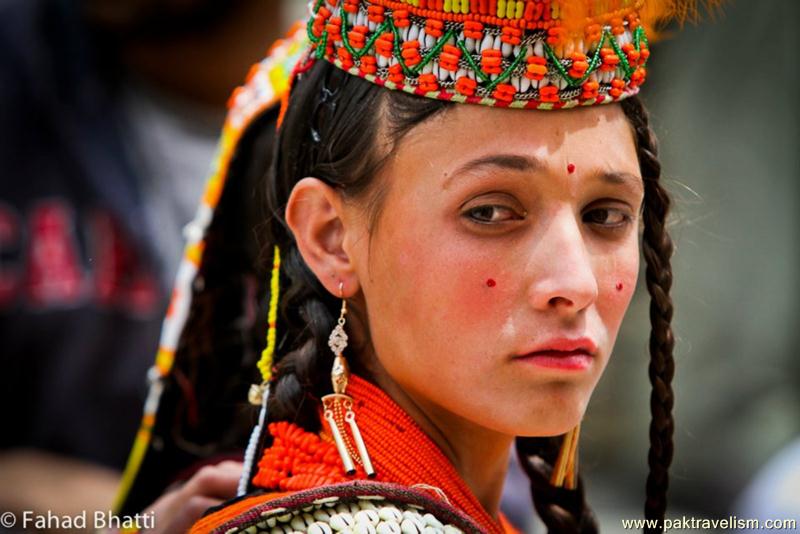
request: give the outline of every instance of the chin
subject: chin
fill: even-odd
[[[543,403],[533,410],[525,414],[523,422],[517,419],[514,430],[513,435],[527,437],[546,437],[557,436],[565,434],[577,426],[583,418],[587,404],[586,398],[579,399],[563,400],[561,402]]]

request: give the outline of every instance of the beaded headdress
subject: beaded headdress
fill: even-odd
[[[385,87],[441,100],[514,108],[557,109],[614,102],[637,93],[646,76],[646,65],[650,54],[647,33],[659,19],[690,16],[697,8],[688,1],[608,0],[313,0],[307,30],[316,59],[324,58],[349,73]]]

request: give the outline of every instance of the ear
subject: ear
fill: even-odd
[[[340,283],[343,284],[343,295],[346,299],[358,290],[358,281],[352,259],[347,255],[345,243],[348,229],[345,223],[342,201],[339,192],[318,178],[306,177],[297,182],[291,193],[286,206],[285,219],[294,236],[300,253],[306,263],[325,288],[336,297],[340,296]]]

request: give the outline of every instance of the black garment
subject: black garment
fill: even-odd
[[[78,3],[37,0],[0,0],[0,172],[4,173],[0,183],[0,409],[5,429],[0,434],[0,448],[33,447],[122,468],[137,428],[146,389],[146,371],[152,363],[168,294],[151,246],[137,185],[136,167],[126,156],[126,138],[121,109],[111,81],[101,76],[94,45],[76,12]]]

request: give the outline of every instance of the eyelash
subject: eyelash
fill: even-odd
[[[507,206],[496,204],[487,204],[485,205],[476,206],[465,211],[463,215],[472,222],[484,226],[502,224],[511,220],[520,220],[525,217],[527,213],[521,215],[514,209]],[[633,217],[619,209],[606,207],[604,208],[595,208],[583,214],[582,219],[583,221],[610,231],[618,230],[627,226],[632,222]],[[514,218],[507,220],[494,222],[485,218],[481,218],[474,216],[478,211],[487,209],[502,210],[515,214]],[[592,222],[588,217],[591,213],[604,212],[616,212],[623,218],[619,222],[611,224]]]

